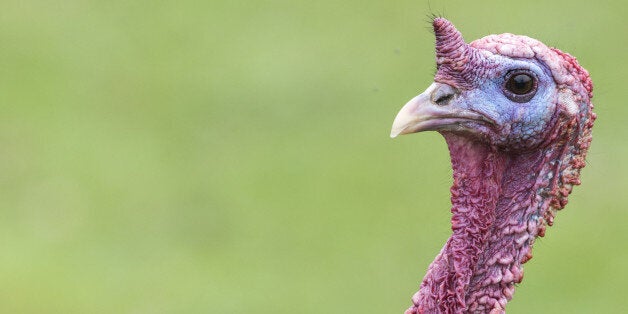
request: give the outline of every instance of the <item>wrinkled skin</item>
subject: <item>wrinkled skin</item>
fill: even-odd
[[[452,187],[452,235],[430,267],[406,314],[421,313],[504,313],[507,302],[512,299],[515,287],[523,278],[523,264],[529,260],[535,238],[544,235],[546,225],[552,225],[556,210],[564,208],[573,186],[580,184],[579,176],[591,139],[591,130],[595,116],[591,102],[592,84],[587,72],[571,56],[528,37],[509,34],[491,35],[467,44],[452,23],[442,18],[435,18],[434,24],[438,70],[432,85],[422,94],[414,98],[403,107],[394,122],[391,136],[431,130],[438,131],[444,136],[450,151],[454,181]],[[524,73],[534,79],[534,92],[523,96],[509,94],[506,83],[513,73]]]
[[[536,62],[515,60],[496,55],[490,57],[498,66],[484,76],[476,78],[473,89],[461,91],[452,99],[450,106],[454,106],[479,113],[493,123],[488,126],[481,124],[468,126],[472,132],[479,133],[494,145],[507,150],[532,148],[539,145],[543,140],[543,133],[548,129],[548,125],[555,111],[555,107],[558,91],[550,73]],[[524,104],[513,102],[504,96],[502,90],[505,83],[505,76],[509,71],[526,69],[538,77],[538,90],[533,99]]]

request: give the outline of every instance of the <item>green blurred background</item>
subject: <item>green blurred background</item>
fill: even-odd
[[[0,313],[403,313],[430,263],[450,233],[449,192],[451,171],[445,141],[436,133],[414,135],[391,140],[388,136],[393,118],[403,104],[430,84],[434,68],[433,39],[426,16],[433,12],[451,18],[469,41],[491,33],[509,32],[528,35],[576,55],[595,81],[595,105],[599,117],[582,182],[546,237],[536,242],[535,258],[525,266],[526,277],[508,308],[509,313],[626,313],[628,242],[627,144],[625,80],[628,45],[625,2],[521,1],[328,1],[3,1],[0,5]]]

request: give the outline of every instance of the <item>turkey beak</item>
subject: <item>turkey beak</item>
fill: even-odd
[[[434,82],[425,91],[412,99],[406,104],[401,109],[394,120],[390,136],[394,138],[400,135],[430,130],[436,130],[440,124],[439,120],[446,117],[453,117],[456,115],[448,105],[450,100],[457,94],[458,90],[448,84],[438,83]]]

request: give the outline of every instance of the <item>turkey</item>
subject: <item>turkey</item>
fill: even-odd
[[[523,279],[523,264],[532,259],[532,248],[536,238],[544,236],[546,226],[552,226],[556,212],[565,206],[573,185],[580,185],[579,172],[585,165],[585,156],[591,141],[591,132],[596,115],[592,110],[592,84],[588,72],[580,66],[574,57],[555,48],[551,48],[532,38],[510,34],[490,35],[467,44],[451,22],[439,17],[433,20],[436,43],[437,70],[433,82],[424,92],[410,100],[400,111],[393,122],[391,137],[423,131],[438,131],[444,138],[449,149],[453,173],[453,183],[451,190],[452,234],[429,267],[417,293],[412,297],[413,305],[404,313],[504,313],[507,302],[512,299],[515,287]]]

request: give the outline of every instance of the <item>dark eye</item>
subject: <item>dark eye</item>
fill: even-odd
[[[530,101],[529,100],[533,97],[536,92],[537,88],[537,82],[535,76],[530,73],[522,71],[516,71],[508,74],[506,78],[506,82],[504,86],[504,93],[506,97],[513,101],[521,103]]]

